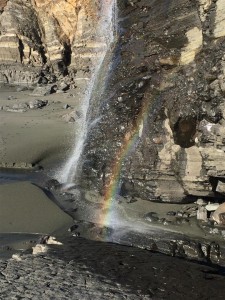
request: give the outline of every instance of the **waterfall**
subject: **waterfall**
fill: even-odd
[[[89,82],[85,92],[84,99],[82,99],[81,114],[81,118],[77,121],[75,126],[80,130],[76,136],[74,146],[72,150],[69,158],[64,166],[59,173],[59,181],[63,183],[72,184],[76,176],[79,160],[83,150],[88,131],[88,112],[90,104],[91,99],[95,89],[99,75],[104,59],[112,44],[114,40],[116,31],[117,31],[116,25],[117,17],[117,0],[101,0],[101,10],[98,15],[100,16],[96,31],[96,42],[102,47],[99,49],[101,52],[99,56],[99,51],[96,52],[96,56],[92,71],[92,75]]]

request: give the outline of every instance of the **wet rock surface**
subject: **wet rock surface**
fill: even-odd
[[[193,202],[199,197],[224,199],[223,184],[224,186],[223,137],[224,94],[223,90],[224,72],[224,38],[223,31],[218,35],[217,31],[223,19],[221,15],[225,5],[220,1],[197,1],[181,0],[177,9],[177,1],[126,1],[118,1],[119,8],[117,42],[114,53],[112,69],[109,75],[107,87],[101,99],[93,102],[93,119],[97,118],[96,110],[101,119],[94,128],[91,128],[83,155],[83,165],[81,169],[81,184],[86,188],[97,188],[103,195],[110,187],[112,181],[120,176],[120,192],[122,196],[139,197],[146,200],[176,203]]]
[[[0,261],[0,285],[1,289],[0,294],[2,298],[7,299],[18,298],[31,299],[50,298],[59,299],[104,299],[191,299],[224,299],[224,270],[220,268],[201,265],[162,255],[138,249],[99,242],[88,241],[80,238],[65,238],[60,240],[64,245],[47,245],[47,252],[34,255],[30,254],[14,255],[12,259]]]

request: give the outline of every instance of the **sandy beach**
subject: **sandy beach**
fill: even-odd
[[[113,230],[98,222],[105,213],[102,197],[93,191],[82,191],[82,197],[77,197],[79,192],[75,187],[68,190],[57,184],[49,187],[48,181],[57,177],[57,173],[70,155],[76,134],[76,120],[69,121],[64,116],[75,110],[79,112],[79,101],[81,93],[71,89],[68,93],[57,93],[46,96],[35,96],[28,90],[19,92],[15,87],[3,87],[0,93],[0,207],[0,272],[1,298],[8,299],[59,299],[95,299],[99,300],[116,299],[191,299],[224,299],[224,268],[213,265],[209,266],[206,258],[199,257],[197,242],[192,244],[186,241],[183,246],[187,251],[186,257],[201,261],[201,264],[189,262],[182,259],[129,247],[134,246],[164,252],[170,255],[182,256],[175,248],[168,246],[173,239],[181,240],[186,235],[196,239],[200,236],[210,243],[214,242],[214,237],[194,222],[173,225],[175,218],[167,216],[168,211],[190,208],[181,205],[152,203],[141,199],[131,202],[122,197],[115,205],[117,217],[127,221],[127,227]],[[30,109],[23,105],[38,99],[48,103],[42,108]],[[158,218],[168,219],[168,224],[154,222],[154,214],[145,215],[150,211],[157,211]],[[62,245],[45,243],[49,236],[54,236]],[[141,228],[141,232],[131,230],[134,220]],[[216,239],[223,242],[220,232]],[[118,246],[117,242],[129,246]],[[115,244],[105,243],[98,241],[107,241]],[[217,262],[217,254],[213,254]],[[213,286],[207,284],[213,281]]]
[[[74,97],[74,91],[72,90],[68,93],[57,93],[46,96],[34,96],[32,90],[22,88],[22,91],[16,87],[8,86],[2,86],[0,92],[0,167],[1,171],[0,188],[0,203],[1,207],[0,214],[0,233],[5,235],[1,239],[1,244],[2,248],[0,256],[4,256],[4,251],[8,246],[8,250],[18,249],[22,250],[33,245],[33,243],[29,244],[29,235],[33,236],[32,240],[37,241],[41,235],[50,234],[62,235],[67,234],[69,227],[73,224],[73,220],[69,215],[65,213],[48,197],[42,189],[46,181],[55,176],[57,171],[67,159],[70,152],[75,134],[75,123],[64,119],[63,116],[69,114],[76,109],[79,110],[77,103],[79,99]],[[32,108],[29,107],[30,103],[35,103],[36,99],[48,104],[40,108],[36,107]]]
[[[75,110],[79,111],[79,96],[74,97],[79,91],[70,90],[68,93],[57,93],[46,96],[32,96],[32,90],[27,90],[19,92],[14,87],[2,87],[0,91],[0,121],[0,166],[23,168],[27,166],[36,165],[49,169],[61,162],[67,159],[73,142],[73,138],[75,134],[75,126],[73,122],[68,122],[62,117]],[[37,109],[21,108],[26,104],[36,100],[40,100],[47,101],[47,105],[42,108]],[[17,106],[19,109],[12,109]],[[64,108],[68,105],[68,109]]]

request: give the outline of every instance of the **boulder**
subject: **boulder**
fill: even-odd
[[[33,96],[44,96],[49,95],[56,92],[57,90],[57,85],[54,84],[54,85],[39,86],[34,89],[32,93]]]
[[[221,225],[225,225],[225,203],[224,203],[220,205],[215,211],[212,215],[212,219],[217,222],[217,224]]]
[[[31,100],[29,103],[29,108],[32,109],[39,109],[44,107],[48,104],[48,100],[44,100],[36,99],[35,100]]]

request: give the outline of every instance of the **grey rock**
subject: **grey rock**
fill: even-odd
[[[66,104],[62,107],[65,109],[71,108],[70,107],[70,105],[68,104]]]
[[[200,206],[198,209],[197,214],[197,219],[200,220],[205,221],[206,223],[207,219],[207,211],[205,207]]]
[[[29,108],[32,109],[37,109],[45,107],[48,103],[48,100],[44,100],[36,99],[35,100],[31,100],[29,103]]]
[[[150,212],[144,215],[144,219],[149,222],[156,222],[160,219],[157,217],[157,213],[153,212]]]
[[[176,212],[174,211],[171,211],[167,212],[167,215],[170,216],[175,216],[176,214]]]
[[[32,95],[37,96],[44,96],[49,95],[56,92],[57,90],[57,85],[53,84],[54,85],[39,86],[34,89],[32,93]]]

